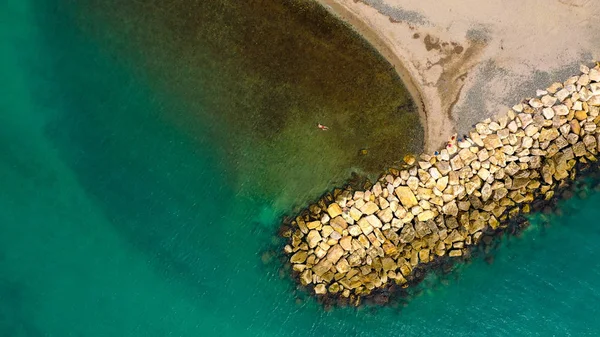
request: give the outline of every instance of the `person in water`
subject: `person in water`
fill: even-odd
[[[319,123],[318,126],[318,128],[324,131],[328,130],[330,129],[326,126]]]

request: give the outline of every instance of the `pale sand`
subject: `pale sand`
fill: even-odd
[[[521,97],[533,97],[537,88],[547,87],[553,82],[576,72],[581,63],[590,64],[600,57],[600,24],[596,23],[600,17],[600,0],[466,0],[455,1],[423,0],[318,0],[333,13],[351,25],[393,64],[419,107],[425,129],[425,149],[429,152],[439,148],[454,132],[463,133],[480,120],[502,114]]]

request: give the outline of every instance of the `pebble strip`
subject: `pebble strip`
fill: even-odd
[[[528,99],[516,105],[497,121],[486,120],[480,123],[465,137],[453,137],[445,149],[434,155],[423,154],[418,161],[414,156],[404,157],[406,164],[402,170],[392,169],[367,190],[338,189],[301,212],[282,235],[290,240],[284,250],[300,283],[310,289],[318,296],[343,296],[358,306],[361,298],[393,282],[406,287],[415,267],[430,263],[439,256],[460,257],[467,252],[467,247],[479,243],[484,232],[506,227],[509,219],[529,211],[529,204],[537,198],[551,199],[560,181],[576,176],[574,168],[578,161],[583,163],[596,162],[600,140],[600,67],[598,63],[594,69],[581,65],[581,75],[572,77],[563,83],[555,83],[545,90],[538,90],[536,98]]]

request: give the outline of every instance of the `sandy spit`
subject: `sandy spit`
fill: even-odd
[[[417,103],[425,130],[425,150],[431,152],[443,146],[452,134],[467,132],[475,122],[502,114],[521,97],[535,97],[537,88],[545,87],[577,70],[580,64],[590,64],[600,58],[600,44],[597,39],[600,34],[600,25],[596,24],[600,11],[600,2],[588,0],[491,0],[484,2],[477,0],[445,1],[432,0],[317,0],[331,12],[348,23],[378,50],[393,65]]]

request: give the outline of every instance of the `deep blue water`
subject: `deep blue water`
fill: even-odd
[[[402,308],[324,310],[311,300],[296,301],[291,280],[280,277],[277,262],[264,266],[260,255],[270,247],[281,214],[303,200],[308,192],[298,184],[282,185],[280,195],[300,195],[296,201],[287,197],[276,203],[272,194],[239,193],[238,166],[232,166],[211,122],[193,117],[183,121],[195,125],[192,133],[168,117],[188,108],[180,99],[163,91],[92,40],[84,38],[60,10],[39,1],[8,0],[0,5],[0,73],[3,83],[0,100],[0,336],[417,336],[422,335],[595,336],[600,329],[600,269],[596,259],[600,252],[600,194],[591,191],[586,199],[571,199],[563,205],[570,215],[550,217],[551,226],[533,225],[522,236],[503,240],[492,265],[480,259],[462,267],[443,283],[432,278],[430,288]],[[306,163],[302,170],[311,172],[324,163]],[[317,177],[321,187],[336,183],[327,177]],[[246,172],[247,176],[263,176],[262,168]]]

